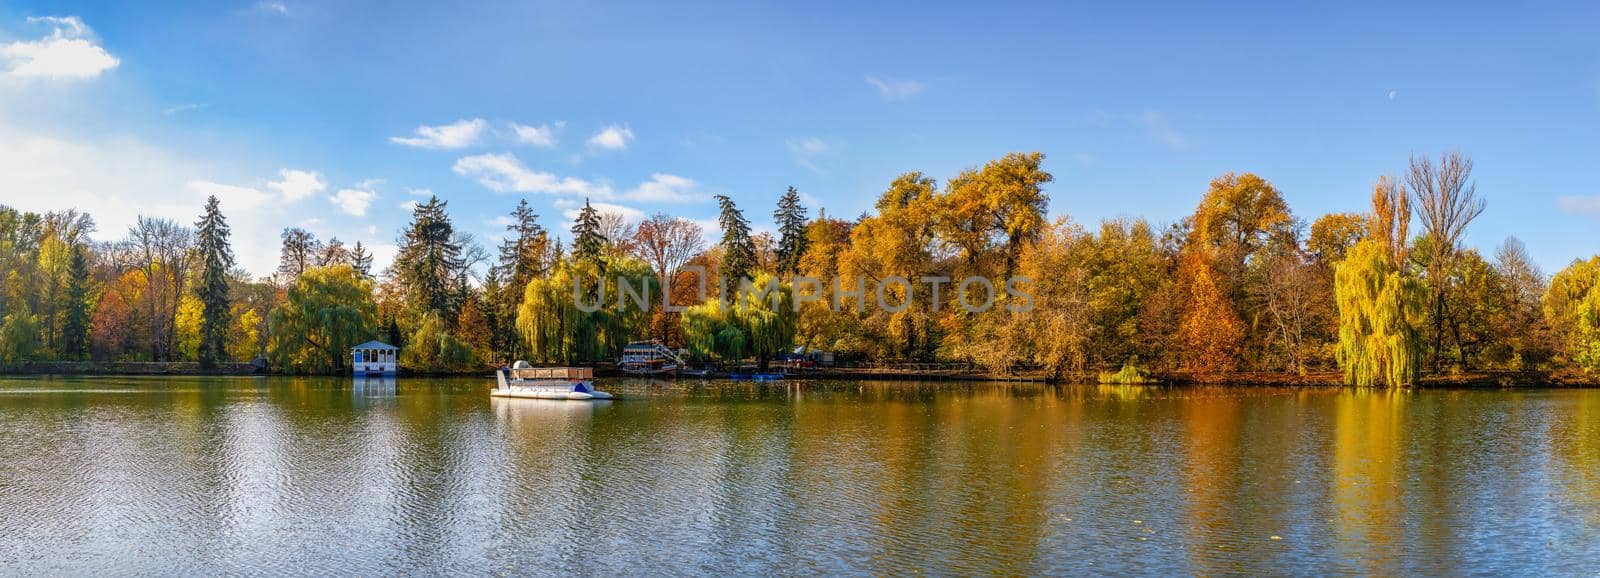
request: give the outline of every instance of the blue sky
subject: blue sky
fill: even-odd
[[[1468,232],[1468,243],[1489,251],[1508,235],[1518,235],[1547,270],[1600,249],[1600,6],[1592,3],[1459,3],[1452,5],[1242,3],[1219,6],[1144,4],[545,2],[430,4],[245,0],[195,3],[0,3],[0,203],[36,210],[76,206],[96,214],[103,238],[119,237],[137,212],[193,220],[206,194],[219,194],[235,228],[241,262],[259,275],[274,266],[278,230],[294,224],[389,253],[417,192],[430,191],[449,201],[458,225],[493,243],[501,216],[523,196],[537,207],[547,228],[564,229],[573,206],[587,196],[629,216],[661,211],[708,221],[716,210],[711,195],[729,194],[765,228],[776,197],[791,184],[832,215],[860,215],[895,174],[916,169],[942,179],[1010,151],[1043,150],[1052,173],[1051,212],[1087,223],[1127,214],[1168,222],[1191,212],[1211,177],[1229,171],[1254,171],[1277,184],[1299,217],[1364,209],[1375,177],[1401,172],[1409,155],[1457,148],[1475,157],[1478,188],[1490,207]]]

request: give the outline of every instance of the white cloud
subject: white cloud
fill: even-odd
[[[333,195],[329,197],[329,201],[340,208],[345,213],[352,216],[365,216],[367,210],[377,196],[375,192],[362,188],[345,188],[338,191]]]
[[[273,199],[273,195],[252,187],[225,184],[204,180],[194,179],[185,184],[186,189],[204,196],[216,196],[220,202],[234,209],[254,210],[264,206]]]
[[[819,158],[834,152],[837,147],[817,137],[806,137],[797,139],[793,138],[786,140],[787,146],[795,160],[796,164],[818,174],[824,174],[828,173],[816,162]]]
[[[884,101],[904,101],[922,92],[924,88],[923,84],[914,80],[900,79],[872,76],[865,76],[866,82],[876,88]]]
[[[827,152],[832,148],[827,142],[815,137],[806,137],[798,139],[790,139],[786,142],[788,147],[793,153],[809,156],[813,156]]]
[[[0,202],[22,210],[38,212],[74,208],[90,212],[97,222],[96,240],[121,239],[139,215],[166,218],[191,225],[198,218],[207,195],[217,195],[233,231],[233,245],[241,265],[256,275],[269,273],[276,267],[279,237],[284,221],[276,195],[256,187],[231,185],[196,177],[212,170],[212,165],[133,138],[108,132],[88,141],[54,136],[13,132],[15,126],[0,125]]]
[[[255,11],[265,13],[281,15],[285,16],[289,14],[289,9],[286,3],[281,0],[261,0],[254,5]]]
[[[327,186],[318,173],[285,168],[280,170],[281,180],[267,183],[267,187],[279,193],[286,202],[295,202],[326,190]]]
[[[406,193],[413,196],[422,197],[430,197],[436,195],[431,189],[423,188],[407,188]]]
[[[410,212],[414,211],[420,204],[419,202],[413,199],[409,199],[404,201],[398,205],[398,209],[399,208],[405,211]]]
[[[392,143],[418,148],[439,149],[459,149],[468,147],[478,143],[487,127],[487,122],[482,119],[475,118],[461,120],[447,125],[431,126],[424,125],[417,127],[412,137],[390,137]]]
[[[50,35],[36,40],[11,42],[0,44],[0,62],[4,65],[7,75],[14,78],[83,79],[94,78],[106,71],[117,67],[121,62],[93,40],[91,30],[76,16],[56,17],[28,17],[28,23],[48,25],[53,29]]]
[[[611,125],[604,128],[586,141],[590,148],[609,150],[624,150],[634,138],[631,128],[625,125]]]
[[[1592,196],[1563,196],[1558,199],[1558,207],[1564,212],[1571,214],[1577,215],[1600,216],[1600,195],[1594,195]]]
[[[1163,113],[1156,111],[1146,111],[1134,117],[1135,122],[1144,126],[1150,137],[1174,150],[1184,150],[1188,148],[1188,142],[1185,137],[1171,126]]]
[[[524,125],[510,121],[509,126],[513,132],[514,140],[519,143],[532,145],[543,148],[550,148],[556,145],[555,132],[564,127],[564,122],[558,121],[554,123],[535,126]]]
[[[633,201],[646,202],[666,202],[675,203],[690,202],[703,199],[707,196],[698,192],[698,183],[691,179],[675,175],[662,173],[653,173],[649,181],[644,182],[624,193],[621,198]]]
[[[201,110],[210,106],[204,103],[188,103],[169,107],[163,110],[163,114],[169,116],[186,112]]]
[[[607,196],[611,194],[609,186],[571,177],[559,177],[551,173],[529,169],[510,153],[498,154],[486,154],[463,157],[456,162],[452,169],[456,174],[477,179],[479,183],[493,191],[503,193],[510,192]]]

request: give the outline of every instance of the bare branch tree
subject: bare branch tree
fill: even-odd
[[[705,243],[702,228],[694,222],[662,213],[656,213],[638,225],[633,238],[637,250],[653,267],[660,278],[666,280],[688,261],[703,250]]]
[[[1472,160],[1457,151],[1445,151],[1436,167],[1427,157],[1412,156],[1407,177],[1419,217],[1429,240],[1425,269],[1433,287],[1434,308],[1434,333],[1432,363],[1434,372],[1439,372],[1442,346],[1446,296],[1451,286],[1450,274],[1460,250],[1461,238],[1467,226],[1485,210],[1486,201],[1476,195],[1475,183],[1471,182]]]

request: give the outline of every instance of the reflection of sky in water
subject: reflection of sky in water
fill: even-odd
[[[1318,389],[1188,388],[823,382],[718,384],[690,381],[609,381],[601,384],[624,399],[602,403],[490,398],[486,380],[182,379],[0,380],[0,573],[257,573],[536,572],[739,574],[946,571],[958,573],[1427,573],[1583,571],[1600,565],[1600,391],[1435,391],[1404,393]]]

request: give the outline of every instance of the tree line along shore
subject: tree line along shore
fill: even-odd
[[[183,372],[237,371],[244,364],[281,374],[332,374],[347,370],[351,346],[376,338],[402,347],[401,368],[418,373],[472,373],[522,358],[541,364],[614,363],[627,342],[651,337],[687,351],[698,366],[764,366],[801,346],[850,363],[960,364],[970,376],[1115,383],[1232,381],[1277,384],[1341,383],[1361,386],[1595,384],[1600,368],[1600,256],[1580,256],[1554,275],[1542,273],[1516,238],[1508,238],[1489,256],[1464,246],[1464,233],[1487,206],[1472,180],[1472,160],[1459,152],[1410,159],[1398,176],[1375,178],[1369,211],[1304,218],[1293,214],[1278,189],[1255,173],[1224,173],[1206,185],[1192,214],[1167,225],[1126,217],[1086,225],[1050,208],[1042,153],[1011,153],[940,182],[916,171],[894,178],[868,212],[851,219],[807,210],[793,186],[776,198],[774,234],[756,233],[732,198],[719,195],[718,231],[661,212],[635,223],[585,204],[566,239],[556,239],[525,200],[514,206],[504,241],[491,249],[453,225],[446,202],[434,197],[415,206],[392,265],[377,272],[367,247],[285,228],[278,269],[261,277],[236,266],[221,202],[211,197],[193,224],[141,216],[120,240],[95,241],[93,216],[72,208],[40,214],[0,209],[0,372],[155,363]],[[990,291],[993,307],[980,311],[937,305],[938,296],[891,279],[1020,279],[1029,308],[1008,291]],[[682,310],[615,306],[617,281],[662,297]],[[767,294],[699,289],[703,279],[745,279],[780,290]],[[839,287],[866,287],[864,296],[836,295]],[[840,282],[792,286],[797,277]]]

